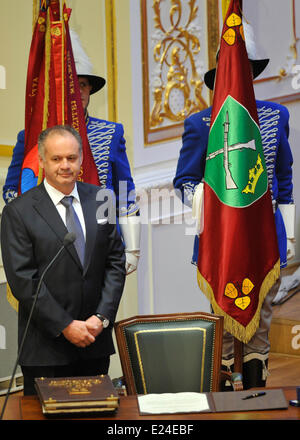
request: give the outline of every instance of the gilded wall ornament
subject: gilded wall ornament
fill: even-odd
[[[200,12],[195,0],[170,0],[168,6],[164,0],[153,0],[154,20],[154,27],[156,31],[152,34],[152,48],[155,67],[150,77],[150,87],[153,98],[153,103],[150,116],[150,127],[156,127],[162,125],[165,120],[177,122],[182,122],[189,114],[206,108],[207,104],[202,95],[203,81],[201,75],[205,67],[201,65],[199,53],[201,48],[198,36],[202,30],[195,20]]]
[[[144,131],[145,145],[181,137],[183,130],[183,121],[191,114],[206,108],[210,103],[212,96],[204,85],[203,76],[206,71],[215,66],[215,55],[219,39],[219,11],[218,0],[141,0],[142,55],[143,77]]]

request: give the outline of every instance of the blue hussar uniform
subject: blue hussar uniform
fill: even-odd
[[[135,186],[131,174],[130,166],[127,157],[123,125],[118,123],[108,121],[88,116],[86,121],[88,138],[97,169],[101,188],[106,188],[113,191],[116,196],[117,212],[121,215],[132,215],[137,213],[138,209],[135,200]],[[24,156],[24,139],[25,133],[23,129],[18,135],[17,142],[14,148],[12,160],[8,170],[7,176],[3,190],[3,197],[6,204],[18,195],[19,180]],[[33,181],[32,186],[37,184]]]
[[[138,209],[135,198],[135,188],[126,152],[126,148],[123,125],[119,123],[112,122],[88,116],[87,121],[87,133],[89,142],[98,173],[101,188],[111,189],[115,193],[116,197],[117,209],[120,215],[132,215],[137,213]]]
[[[269,183],[275,216],[275,221],[280,255],[281,267],[285,267],[287,263],[286,235],[284,223],[278,205],[294,203],[292,192],[292,154],[288,140],[289,132],[289,114],[287,108],[277,103],[256,100],[261,135]],[[184,125],[183,143],[174,180],[174,187],[181,191],[183,203],[191,206],[194,193],[197,186],[202,180],[204,176],[205,165],[211,114],[211,107],[206,109],[187,118]],[[198,255],[198,237],[195,238],[192,262],[197,265]]]

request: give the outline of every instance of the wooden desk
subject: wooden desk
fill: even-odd
[[[142,421],[153,420],[228,420],[300,420],[300,407],[294,407],[289,405],[288,409],[284,410],[273,410],[259,411],[237,412],[207,413],[177,414],[173,415],[140,416],[138,409],[136,396],[120,397],[120,405],[116,414],[111,417],[102,417],[98,418],[92,417],[96,419],[115,421],[122,420],[138,420]],[[4,420],[49,420],[43,415],[39,401],[36,396],[29,396],[11,395],[8,400],[6,410],[4,416]],[[283,387],[287,402],[296,398],[296,392],[295,387]],[[88,420],[81,417],[80,420]]]

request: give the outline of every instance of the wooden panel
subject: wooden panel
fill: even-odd
[[[267,387],[282,387],[283,385],[290,386],[299,386],[300,364],[300,357],[295,357],[277,354],[271,353],[269,357],[269,363],[268,367],[270,374],[267,379]]]
[[[287,354],[300,357],[300,292],[297,292],[282,304],[273,306],[273,316],[269,335],[271,346],[271,352],[278,353]],[[289,276],[295,272],[299,266],[299,264],[294,264],[282,270],[282,276]],[[299,286],[290,291],[289,294],[296,292]]]
[[[278,353],[287,354],[300,357],[300,320],[299,322],[281,319],[273,319],[272,323],[269,336],[271,345],[271,352]]]

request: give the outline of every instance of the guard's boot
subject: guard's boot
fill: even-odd
[[[266,375],[268,360],[264,361],[257,359],[253,359],[244,363],[243,364],[243,386],[244,390],[252,388],[261,387],[266,387]]]

